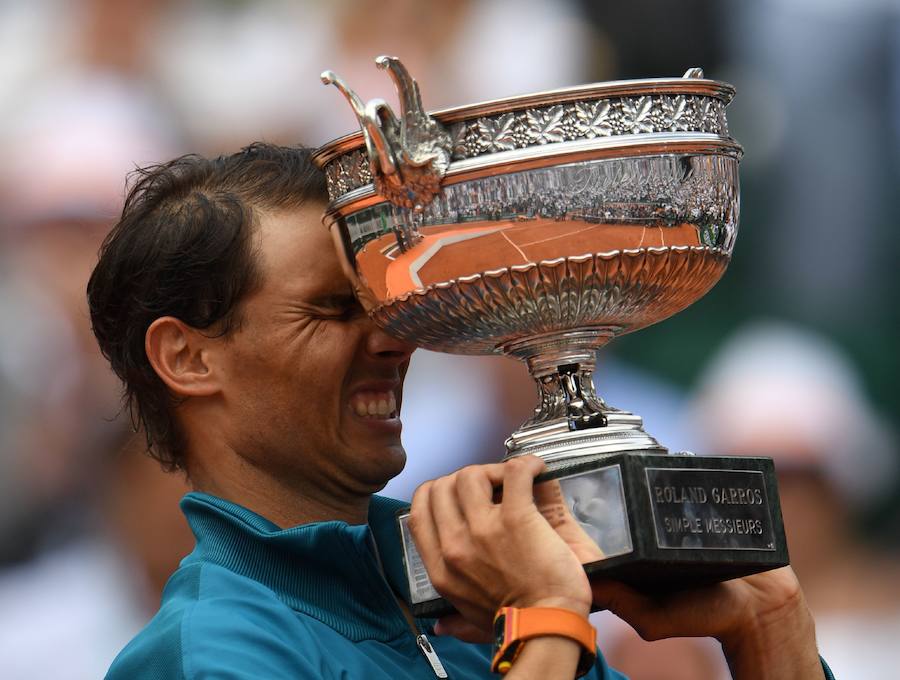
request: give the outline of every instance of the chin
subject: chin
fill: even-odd
[[[382,490],[388,483],[391,480],[402,472],[405,467],[407,458],[405,451],[402,446],[398,444],[376,455],[376,459],[381,463],[377,482],[378,486],[376,491]]]

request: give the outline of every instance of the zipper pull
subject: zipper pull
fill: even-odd
[[[443,666],[441,661],[431,645],[426,635],[420,633],[416,638],[417,645],[429,663],[437,678],[445,679],[448,678],[447,672]]]

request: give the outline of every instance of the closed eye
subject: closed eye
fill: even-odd
[[[357,298],[353,295],[342,295],[329,296],[313,300],[310,306],[315,310],[316,317],[327,318],[343,320],[349,320],[365,313]]]

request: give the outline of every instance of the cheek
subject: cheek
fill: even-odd
[[[361,337],[352,324],[329,321],[323,321],[315,325],[311,324],[310,331],[302,343],[297,343],[292,360],[297,374],[331,392],[338,390],[350,375],[358,353],[361,348]]]
[[[233,348],[229,363],[233,393],[245,408],[256,413],[255,417],[270,423],[277,420],[279,427],[302,424],[304,429],[326,430],[340,414],[358,353],[362,350],[362,332],[352,324],[315,320],[293,333],[258,335]]]
[[[261,334],[242,338],[240,343],[231,348],[226,365],[226,396],[239,406],[245,417],[268,423],[294,401],[292,393],[296,391],[296,366],[289,356],[287,344],[275,342]]]

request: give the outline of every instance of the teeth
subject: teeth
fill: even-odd
[[[352,397],[350,405],[355,414],[361,417],[379,418],[384,419],[396,417],[396,400],[392,392],[365,392],[356,394]]]

